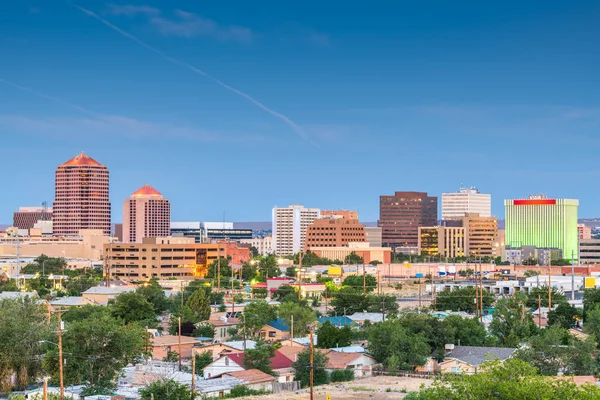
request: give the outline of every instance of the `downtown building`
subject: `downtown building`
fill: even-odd
[[[57,167],[55,174],[55,200],[53,206],[53,236],[77,236],[82,229],[100,229],[107,237],[111,232],[111,206],[109,198],[109,173],[108,168],[85,154],[82,153]]]
[[[531,196],[527,199],[511,199],[505,200],[506,217],[505,238],[506,246],[511,249],[517,249],[530,246],[540,249],[559,249],[562,253],[562,257],[569,259],[578,257],[578,244],[579,240],[578,223],[578,211],[579,201],[574,199],[550,199],[544,196]]]
[[[123,204],[123,235],[122,240],[126,243],[142,243],[144,238],[166,237],[170,235],[170,220],[171,210],[169,200],[165,199],[162,194],[155,189],[148,185],[144,185],[130,196]]]
[[[291,205],[284,208],[274,207],[272,211],[272,232],[274,253],[280,256],[286,256],[295,254],[301,251],[305,248],[306,235],[308,226],[320,217],[320,209],[316,208],[306,208],[301,205]]]
[[[383,246],[396,247],[404,247],[417,248],[419,237],[419,227],[428,226],[435,226],[437,223],[437,197],[431,196],[423,192],[395,192],[395,194],[390,196],[386,195],[380,196],[380,217],[378,221],[378,226],[382,228],[382,240]]]
[[[473,188],[461,188],[458,192],[452,193],[443,193],[441,211],[443,220],[459,220],[468,213],[477,214],[482,217],[491,217],[491,195],[480,193],[477,188],[471,187]]]
[[[317,219],[308,227],[306,235],[305,250],[310,250],[315,247],[344,247],[353,242],[366,242],[366,238],[365,227],[356,219],[332,218],[331,214],[329,217]]]
[[[33,229],[38,221],[52,221],[52,208],[40,207],[19,207],[19,211],[13,213],[13,226],[14,226],[20,229]]]

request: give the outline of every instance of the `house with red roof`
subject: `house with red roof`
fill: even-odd
[[[239,371],[243,371],[247,369],[244,365],[244,353],[240,352],[241,353],[233,353],[224,355],[214,361],[203,369],[204,375],[207,379],[211,379],[219,377],[225,374],[228,374]],[[278,376],[278,382],[289,382],[294,380],[295,372],[292,366],[294,362],[276,349],[274,356],[270,360],[270,366]]]

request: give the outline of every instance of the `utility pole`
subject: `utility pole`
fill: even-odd
[[[309,334],[310,346],[310,400],[314,400],[313,393],[314,370],[314,355],[313,334],[313,328],[312,324],[309,328],[310,336]]]
[[[477,264],[475,260],[474,270],[475,284],[476,293],[475,296],[476,314],[475,312],[476,319],[479,315],[479,289],[477,275]]]
[[[195,369],[195,362],[196,356],[192,350],[192,369],[191,388],[191,399],[193,400],[195,397],[195,374],[196,376]]]
[[[380,274],[378,269],[377,272],[377,293],[381,295],[382,289],[380,283]]]
[[[145,333],[145,339],[144,343],[145,353],[146,354],[145,357],[148,357],[148,347],[149,335],[148,326],[146,326]]]
[[[59,359],[59,374],[60,396],[60,400],[64,400],[64,386],[63,363],[63,359],[62,336],[62,327],[61,314],[61,310],[59,307],[58,312],[58,337]]]
[[[301,266],[298,272],[298,285],[297,300],[299,301],[301,300],[301,296],[302,278],[302,268]]]
[[[382,319],[384,323],[385,321],[385,298],[382,294],[381,298],[382,296]],[[345,324],[345,321],[344,322]]]
[[[294,333],[293,335],[294,323],[294,317],[295,316],[291,315],[291,321],[290,338],[290,346],[293,346],[293,339]]]
[[[538,294],[538,324],[541,329],[541,298]]]
[[[178,358],[178,363],[179,371],[181,371],[182,363],[181,343],[181,317],[178,317],[178,353],[179,351]]]
[[[363,263],[363,294],[367,295],[366,294],[366,271],[364,261]]]
[[[49,378],[45,377],[43,379],[43,400],[48,400],[47,379]]]
[[[572,250],[572,272],[571,281],[572,285],[571,296],[571,300],[575,301],[575,295],[574,297],[575,289],[574,276],[575,276],[574,257],[574,250]]]
[[[217,283],[218,289],[220,292],[220,281],[221,265],[220,246],[220,244],[218,240],[217,241],[217,249],[218,257],[217,276]]]
[[[235,314],[235,301],[234,282],[234,272],[233,267],[231,268],[232,274],[231,279],[232,301],[232,318]]]
[[[242,314],[243,320],[243,345],[244,353],[246,350],[246,325],[245,314]]]
[[[421,279],[419,276],[419,293],[418,291],[419,297],[419,313],[421,312],[422,302],[422,290]]]
[[[483,323],[483,289],[484,291],[483,284],[483,273],[482,268],[483,270],[481,258],[480,260],[480,322]]]
[[[548,309],[550,312],[551,308],[551,265],[552,253],[550,249],[549,253],[548,278]]]

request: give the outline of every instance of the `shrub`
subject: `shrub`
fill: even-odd
[[[353,381],[355,377],[354,372],[355,371],[350,369],[346,369],[344,370],[335,370],[331,373],[330,378],[330,379],[332,383],[337,382],[342,382]]]

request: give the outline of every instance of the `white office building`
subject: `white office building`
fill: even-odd
[[[481,194],[478,189],[473,187],[469,188],[461,188],[458,192],[452,193],[442,193],[442,220],[453,220],[460,219],[468,213],[476,213],[483,217],[491,217],[491,194]]]
[[[320,209],[314,208],[306,208],[301,205],[291,205],[285,208],[274,207],[272,211],[272,226],[273,248],[276,255],[283,256],[291,255],[297,253],[304,248],[307,228],[317,219],[320,217]]]
[[[270,254],[274,253],[273,240],[272,236],[265,236],[267,237],[260,238],[244,239],[240,240],[240,243],[245,244],[249,244],[257,249],[259,254],[262,255]]]

